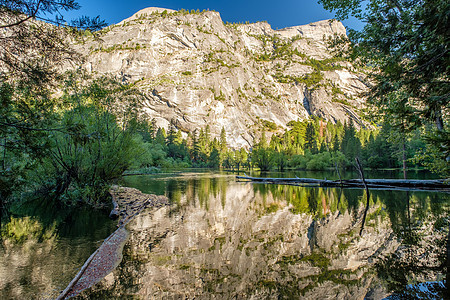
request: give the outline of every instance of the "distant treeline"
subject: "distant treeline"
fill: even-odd
[[[226,132],[222,129],[219,137],[212,137],[209,125],[189,133],[186,138],[182,138],[181,131],[176,128],[175,122],[171,122],[167,131],[163,128],[156,127],[155,122],[139,122],[135,125],[146,150],[143,154],[135,159],[132,165],[133,170],[151,171],[155,168],[191,167],[222,168],[236,170],[240,170],[244,168],[258,168],[263,171],[292,169],[323,170],[333,168],[351,168],[355,157],[359,157],[365,167],[374,168],[403,168],[403,160],[406,159],[408,167],[419,167],[413,158],[417,152],[423,149],[424,145],[419,139],[419,133],[407,139],[396,135],[389,125],[385,124],[376,129],[364,129],[356,130],[353,122],[333,124],[318,118],[308,120],[288,122],[288,129],[281,133],[275,134],[268,140],[264,131],[259,140],[248,149],[232,149],[227,145]]]

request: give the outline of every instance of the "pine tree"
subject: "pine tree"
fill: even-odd
[[[218,149],[215,147],[213,147],[213,148],[208,159],[208,167],[213,168],[219,168],[220,166],[220,155]]]
[[[317,136],[315,128],[312,122],[308,122],[307,127],[306,125],[305,140],[305,149],[307,149],[309,150],[314,154],[318,152],[317,141]]]
[[[192,135],[192,141],[191,156],[191,160],[194,162],[198,163],[200,159],[199,160],[200,153],[199,136],[198,129],[195,129]]]
[[[333,138],[333,151],[339,151],[341,146],[340,145],[339,137],[337,133],[336,133]]]
[[[226,133],[224,127],[222,127],[220,135],[219,145],[220,149],[219,149],[221,153],[223,153],[225,152],[227,148]]]
[[[155,143],[162,145],[165,145],[166,136],[165,129],[160,127],[159,127],[156,134],[155,139]]]
[[[341,145],[341,150],[349,161],[353,161],[355,158],[360,156],[361,150],[361,145],[360,141],[356,136],[356,131],[354,125],[352,121],[347,125],[345,122],[344,127],[344,133]]]
[[[354,58],[356,63],[370,67],[369,77],[373,83],[368,94],[368,103],[372,105],[373,116],[382,121],[385,117],[392,124],[396,124],[400,134],[418,129],[424,130],[423,139],[428,149],[417,158],[446,177],[450,172],[450,116],[448,109],[450,91],[449,54],[450,35],[448,34],[450,26],[450,1],[446,0],[401,1],[355,0],[319,0],[325,8],[335,12],[338,19],[343,20],[351,16],[355,17],[365,24],[364,29],[360,31],[351,31],[345,46],[339,42],[336,49],[349,49],[341,53],[350,58]]]
[[[169,127],[167,135],[167,139],[166,143],[169,147],[169,145],[174,145],[176,137],[177,131],[177,130],[173,121],[171,121],[169,125]]]

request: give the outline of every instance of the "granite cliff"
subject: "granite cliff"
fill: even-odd
[[[125,82],[134,82],[145,95],[144,114],[150,119],[154,118],[159,126],[167,127],[172,120],[180,130],[187,132],[209,125],[212,135],[217,135],[224,126],[229,144],[233,147],[250,146],[255,138],[259,137],[262,130],[275,132],[284,128],[289,121],[306,119],[312,116],[318,116],[332,122],[352,120],[359,126],[363,124],[358,114],[365,101],[359,96],[366,88],[363,76],[349,62],[333,57],[328,47],[328,40],[337,35],[346,35],[346,30],[339,21],[327,20],[306,25],[274,30],[265,22],[249,24],[224,24],[218,12],[209,11],[199,12],[176,11],[157,8],[148,8],[138,12],[129,18],[102,30],[96,39],[88,36],[74,42],[74,47],[87,56],[82,68],[95,75],[112,75]]]

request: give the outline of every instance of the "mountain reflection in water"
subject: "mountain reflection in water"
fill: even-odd
[[[255,184],[235,181],[232,175],[182,173],[174,176],[134,176],[125,178],[123,183],[149,193],[164,194],[172,201],[173,206],[155,211],[147,210],[129,224],[130,238],[124,249],[124,259],[118,268],[103,281],[79,297],[96,298],[134,296],[138,298],[238,299],[304,298],[308,299],[379,299],[387,296],[392,291],[417,281],[442,280],[442,249],[435,245],[445,242],[448,225],[449,195],[440,193],[371,191],[370,206],[362,235],[359,234],[365,202],[365,193],[362,189],[308,188],[292,186]],[[406,262],[419,264],[420,268],[408,268]],[[423,255],[413,259],[414,253]],[[394,269],[402,265],[406,270]]]

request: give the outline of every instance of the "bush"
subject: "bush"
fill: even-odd
[[[291,168],[300,169],[306,169],[306,163],[307,163],[306,159],[304,155],[293,155],[291,159],[288,164]]]
[[[324,153],[319,153],[312,156],[311,160],[307,161],[306,168],[309,170],[325,170],[331,167],[332,165],[331,160],[331,156],[330,152],[322,152]]]

